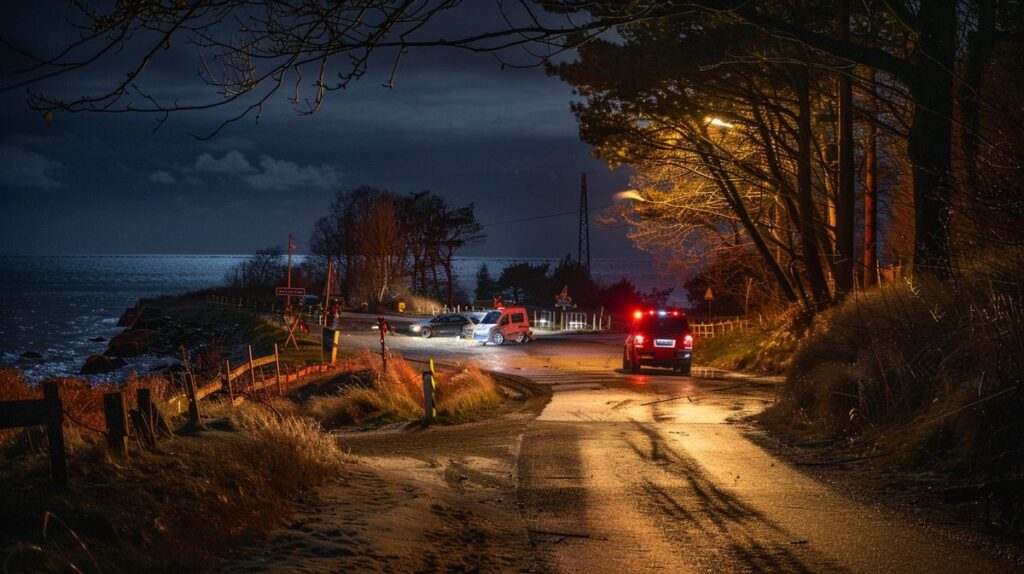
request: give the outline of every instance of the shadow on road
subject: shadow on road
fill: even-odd
[[[634,421],[633,428],[638,432],[626,441],[641,463],[653,468],[642,481],[640,487],[644,495],[641,503],[651,514],[663,517],[655,521],[667,536],[694,552],[697,561],[714,560],[706,563],[713,570],[722,569],[802,573],[813,571],[794,550],[798,540],[791,540],[785,531],[765,517],[763,513],[733,495],[712,480],[693,457],[667,442],[665,436],[648,424]]]

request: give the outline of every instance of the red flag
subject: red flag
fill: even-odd
[[[298,248],[298,244],[289,236],[288,247],[289,253],[294,253]]]

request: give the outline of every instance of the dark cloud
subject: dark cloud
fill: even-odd
[[[305,239],[338,190],[373,185],[404,194],[429,188],[459,204],[473,202],[490,238],[475,253],[514,256],[559,256],[576,249],[576,215],[509,224],[503,222],[577,209],[580,172],[588,172],[591,208],[609,204],[613,193],[627,187],[627,172],[610,172],[578,138],[576,122],[569,110],[571,89],[538,69],[504,69],[493,56],[441,49],[413,50],[403,60],[393,89],[383,87],[390,75],[393,54],[382,52],[373,60],[368,74],[345,90],[330,93],[319,114],[304,117],[282,96],[269,102],[259,119],[250,116],[230,125],[211,141],[199,141],[192,135],[210,133],[235,112],[223,109],[173,115],[154,133],[157,118],[144,114],[58,114],[51,124],[26,108],[24,91],[0,93],[0,241],[3,251],[36,253],[97,252],[248,252],[267,245],[281,245],[289,232]],[[213,93],[195,78],[196,53],[176,44],[156,61],[146,89],[164,97],[189,98]],[[52,48],[60,43],[53,4],[38,12],[23,3],[5,3],[0,12],[5,33],[19,16],[16,35],[35,46]],[[594,257],[638,256],[620,230],[592,228]],[[71,96],[123,73],[118,66],[106,65],[91,75],[49,85]],[[448,18],[436,24],[439,30],[459,30],[467,21]],[[4,71],[19,58],[0,49]],[[480,18],[496,18],[489,2],[488,7]]]
[[[247,174],[256,170],[253,167],[242,153],[236,150],[232,150],[219,159],[208,153],[203,153],[196,158],[194,165],[194,170],[198,172],[223,173],[232,174]]]
[[[31,188],[48,190],[63,187],[57,178],[57,173],[61,167],[61,162],[50,159],[39,153],[15,146],[0,146],[0,186],[16,188]]]

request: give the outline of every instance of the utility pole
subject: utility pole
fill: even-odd
[[[323,307],[322,320],[324,328],[328,325],[328,315],[330,307],[331,288],[333,268],[332,265],[332,261],[328,258],[328,263],[327,276],[326,280],[324,301],[322,307]]]
[[[289,232],[287,247],[287,287],[292,288],[292,254],[295,246],[292,234]],[[291,310],[291,295],[287,295],[287,309]]]
[[[590,247],[589,234],[589,220],[587,194],[587,185],[586,174],[585,172],[581,174],[579,225],[578,250],[577,259],[578,263],[584,265],[589,273],[591,267]]]

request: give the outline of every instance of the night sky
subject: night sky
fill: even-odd
[[[276,95],[258,123],[251,117],[231,125],[212,141],[199,141],[189,133],[208,133],[236,110],[223,109],[174,115],[154,134],[155,116],[128,114],[58,114],[50,124],[28,108],[24,90],[0,92],[0,254],[169,253],[245,253],[270,245],[282,246],[289,231],[305,243],[316,218],[323,214],[337,190],[372,185],[401,193],[430,189],[458,204],[476,202],[479,221],[489,224],[577,209],[580,172],[588,172],[591,208],[609,204],[611,195],[629,186],[626,171],[611,172],[578,137],[577,123],[569,110],[571,88],[538,69],[503,69],[493,56],[436,48],[413,51],[403,59],[394,90],[383,87],[393,62],[385,55],[372,61],[369,73],[345,91],[331,93],[316,116],[299,116],[283,94]],[[577,218],[573,215],[515,224],[487,226],[488,242],[464,254],[522,257],[563,255],[576,250]],[[37,49],[52,49],[67,30],[61,23],[65,2],[40,9],[36,3],[7,2],[0,9],[0,33],[5,40]],[[180,39],[148,71],[147,88],[154,94],[188,95],[208,88],[194,75],[199,66],[194,52]],[[593,258],[642,258],[619,229],[602,229],[591,223]],[[122,68],[111,65],[45,85],[53,92],[80,94],[80,87],[120,74]],[[4,86],[24,61],[6,47],[0,47]],[[465,10],[438,25],[457,28],[480,20]]]

